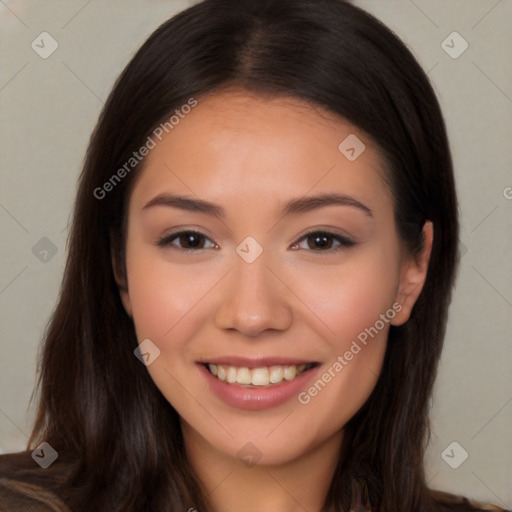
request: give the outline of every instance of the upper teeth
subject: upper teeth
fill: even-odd
[[[304,372],[308,365],[302,364],[297,366],[293,365],[276,365],[268,367],[262,367],[251,369],[244,367],[236,367],[217,364],[208,364],[209,371],[220,380],[229,383],[237,383],[242,385],[263,386],[280,383],[284,380],[291,381],[298,375]]]

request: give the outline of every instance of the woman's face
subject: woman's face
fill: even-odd
[[[226,456],[273,464],[285,463],[341,439],[342,427],[361,407],[373,389],[382,367],[389,325],[405,323],[423,282],[426,267],[409,258],[402,248],[395,229],[393,206],[378,150],[364,133],[347,123],[296,99],[265,99],[239,91],[228,91],[203,98],[150,152],[130,198],[126,250],[127,290],[120,292],[127,311],[133,318],[139,343],[149,338],[143,349],[153,354],[148,370],[157,387],[179,413],[186,442]]]

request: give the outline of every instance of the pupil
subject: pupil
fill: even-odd
[[[185,245],[194,248],[200,245],[200,236],[192,233],[181,236],[185,239]],[[195,238],[195,242],[194,244],[194,240]]]
[[[330,235],[326,235],[324,234],[322,235],[318,235],[313,237],[314,242],[316,245],[316,247],[309,247],[314,249],[317,248],[322,248],[330,246],[328,240]]]

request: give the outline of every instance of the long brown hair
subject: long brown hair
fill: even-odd
[[[188,510],[191,506],[202,512],[209,510],[207,499],[185,456],[178,415],[154,384],[144,366],[132,354],[137,345],[133,323],[122,306],[112,267],[112,256],[120,274],[124,273],[124,246],[127,203],[133,182],[144,160],[108,187],[103,187],[144,143],[159,123],[189,101],[233,85],[261,95],[296,97],[338,114],[367,133],[380,148],[394,202],[396,225],[400,238],[414,256],[422,249],[422,227],[427,219],[433,222],[435,235],[427,279],[407,324],[391,328],[383,369],[372,395],[347,425],[339,461],[323,509],[349,510],[352,479],[364,480],[374,510],[442,510],[425,482],[423,455],[428,436],[428,407],[442,346],[458,257],[458,212],[451,158],[443,118],[435,94],[423,70],[402,42],[392,32],[366,12],[340,0],[205,0],[176,15],[157,29],[134,56],[117,81],[92,135],[78,189],[69,241],[69,252],[58,303],[46,331],[40,363],[40,399],[37,420],[28,445],[33,448],[44,439],[69,460],[69,477],[62,490],[72,510],[130,510],[137,511]]]

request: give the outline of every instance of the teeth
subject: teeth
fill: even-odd
[[[247,367],[243,367],[238,370],[237,377],[237,383],[244,385],[250,385],[252,381],[252,376],[250,371]]]
[[[269,373],[268,368],[257,368],[252,371],[252,385],[259,386],[267,386],[269,383]]]
[[[282,366],[272,366],[270,369],[270,374],[269,378],[270,382],[274,384],[277,383],[281,382],[283,379],[283,375],[284,371]]]
[[[284,370],[284,378],[289,381],[294,379],[296,375],[297,371],[296,367],[294,366],[286,366]]]
[[[262,367],[251,369],[244,367],[238,367],[209,364],[207,366],[211,374],[215,376],[220,380],[231,384],[236,383],[243,386],[267,386],[280,383],[284,380],[290,381],[312,367],[312,364],[290,365],[276,365],[269,367]]]
[[[231,366],[227,368],[226,375],[226,379],[228,383],[233,383],[237,382],[237,369],[234,367]]]

